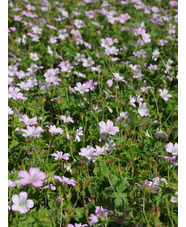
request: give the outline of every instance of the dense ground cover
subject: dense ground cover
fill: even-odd
[[[97,0],[31,0],[9,0],[9,62],[8,79],[9,89],[8,125],[9,133],[8,138],[9,142],[8,181],[9,226],[66,226],[70,227],[93,226],[178,226],[178,152],[177,103],[178,90],[177,55],[177,24],[178,20],[177,9],[177,1],[155,0],[109,0],[105,1]]]

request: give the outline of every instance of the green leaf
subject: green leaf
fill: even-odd
[[[101,169],[101,171],[104,176],[107,176],[108,172],[109,174],[109,169],[104,161],[101,161],[100,163],[101,167],[100,165]]]
[[[122,205],[122,198],[121,197],[117,197],[115,200],[115,204],[117,208],[118,207]]]
[[[117,183],[120,179],[114,174],[111,174],[111,178],[113,185],[117,185]]]
[[[84,209],[79,207],[78,206],[75,210],[75,214],[76,214],[74,217],[76,221],[79,221],[84,215]]]
[[[53,201],[50,201],[48,204],[51,209],[53,206]]]
[[[118,186],[116,188],[117,191],[122,193],[128,186],[129,185],[125,183],[127,182],[123,182]]]
[[[11,151],[14,147],[18,147],[16,146],[20,143],[16,141],[12,141],[10,145],[9,146],[8,150]]]
[[[127,205],[128,204],[127,193],[122,193],[121,196],[123,200],[125,205]]]
[[[110,195],[112,198],[115,198],[115,203],[116,207],[121,206],[123,203],[123,201],[126,206],[128,204],[127,193],[126,193],[115,192]]]
[[[114,192],[110,195],[112,198],[116,198],[117,197],[119,193],[115,192]]]

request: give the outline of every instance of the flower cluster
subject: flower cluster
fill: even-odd
[[[165,146],[167,152],[173,155],[171,156],[173,157],[168,156],[160,155],[157,157],[162,157],[170,163],[175,165],[178,166],[178,162],[175,162],[175,161],[178,156],[178,143],[172,144],[174,143],[170,142]]]
[[[138,109],[138,113],[139,113],[141,117],[148,116],[149,116],[148,109],[146,105],[148,104],[145,102],[143,104],[142,100],[143,102],[143,98],[140,97],[140,95],[136,95],[136,97],[132,96],[130,96],[130,103],[129,101],[130,105],[133,105],[131,106],[136,107],[137,102],[139,106]]]

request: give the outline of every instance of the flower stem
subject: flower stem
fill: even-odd
[[[144,191],[143,204],[143,212],[146,222],[147,220],[148,225],[146,226],[149,226],[149,222],[146,215],[145,210],[145,193]]]

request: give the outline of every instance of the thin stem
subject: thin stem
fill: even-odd
[[[62,214],[63,216],[62,209],[63,206],[62,205],[63,200],[61,196],[61,204],[60,209],[61,207],[60,212],[60,227],[62,227]]]
[[[152,93],[155,100],[157,111],[160,123],[160,125],[162,125],[160,112],[159,111],[158,102],[158,98],[157,100],[154,94],[154,90]]]
[[[115,192],[115,190],[113,186],[108,173],[107,172],[107,177],[111,187],[114,192]]]
[[[167,68],[167,67],[162,57],[160,55],[161,60],[162,60],[165,67],[168,72],[169,70]]]
[[[145,193],[144,191],[143,204],[143,213],[148,224],[147,226],[149,226],[149,222],[146,215],[145,210]]]
[[[170,220],[172,227],[174,227],[174,226],[170,213],[169,205],[168,204],[168,199],[166,195],[166,206],[168,214],[168,216]]]

